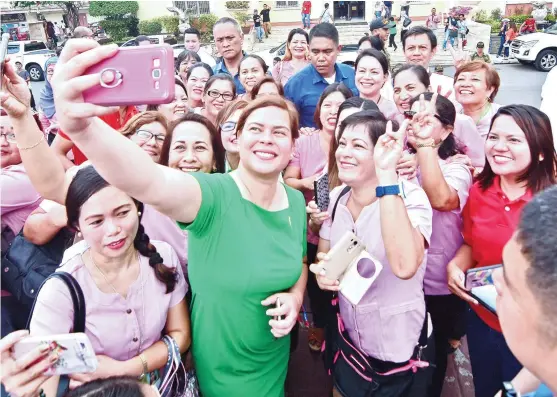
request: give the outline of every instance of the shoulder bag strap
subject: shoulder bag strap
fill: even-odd
[[[338,204],[341,198],[348,193],[351,189],[349,186],[345,186],[342,190],[337,199],[334,205],[331,217],[332,222],[334,222],[334,220]]]
[[[71,296],[74,308],[74,314],[73,333],[85,332],[86,307],[83,292],[78,283],[72,275],[66,272],[54,272],[48,277],[44,281],[39,289],[39,291],[50,278],[58,278],[66,284]],[[32,307],[30,317],[26,328],[29,329],[31,319],[35,308],[36,299]]]

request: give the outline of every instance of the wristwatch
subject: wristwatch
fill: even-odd
[[[401,187],[397,184],[397,185],[376,186],[376,197],[380,198],[387,195],[401,195]]]
[[[511,382],[503,382],[503,384],[502,397],[518,397],[519,395],[517,391],[515,389]]]

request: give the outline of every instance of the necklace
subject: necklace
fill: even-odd
[[[105,274],[98,266],[95,262],[91,251],[89,251],[90,255],[91,262],[92,262],[94,266],[97,270],[103,277],[106,283],[112,288],[115,293],[121,296],[122,296],[117,290],[111,282],[110,282]]]

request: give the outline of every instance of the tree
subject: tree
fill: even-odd
[[[106,18],[100,24],[110,35],[114,41],[118,41],[122,40],[126,37],[139,35],[138,25],[139,21],[136,16],[139,7],[137,1],[90,1],[89,12],[91,16]]]
[[[27,8],[34,6],[39,7],[43,4],[54,5],[60,7],[64,12],[68,26],[72,31],[79,25],[79,9],[86,3],[82,1],[50,1],[46,2],[36,1],[13,1],[12,4],[14,7]]]

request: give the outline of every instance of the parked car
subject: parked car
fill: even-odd
[[[176,38],[172,35],[148,35],[149,41],[150,39],[151,44],[162,44],[166,43],[172,45],[177,44],[177,42]],[[131,39],[121,45],[121,47],[136,46],[136,44],[135,39]]]
[[[8,45],[7,52],[11,58],[11,63],[15,64],[16,60],[22,63],[25,70],[27,70],[32,81],[41,81],[45,79],[43,67],[47,59],[56,55],[55,51],[48,49],[45,43],[40,41],[10,41]]]
[[[511,53],[521,64],[533,64],[538,70],[547,72],[557,65],[557,23],[544,30],[546,32],[538,32],[519,36],[511,43]]]
[[[337,62],[346,64],[352,66],[354,66],[358,53],[357,52],[358,48],[358,44],[349,44],[345,45],[342,45],[340,54],[337,58]],[[286,41],[280,45],[271,49],[258,52],[256,54],[260,56],[266,63],[270,67],[272,67],[274,58],[278,57],[282,58],[285,54],[286,48]]]

